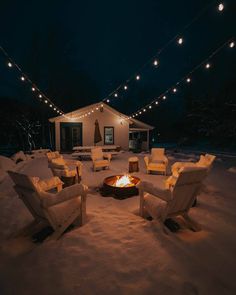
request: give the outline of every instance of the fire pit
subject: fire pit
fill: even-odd
[[[138,194],[138,190],[136,186],[140,181],[141,180],[137,177],[128,174],[124,175],[120,175],[110,176],[104,179],[103,186],[101,189],[101,194],[104,196],[113,196],[116,198],[120,199],[124,199]]]

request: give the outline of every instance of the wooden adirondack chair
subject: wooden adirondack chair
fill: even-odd
[[[164,173],[166,176],[167,171],[168,161],[167,157],[165,155],[165,149],[163,148],[152,148],[151,151],[151,156],[145,156],[144,159],[146,166],[146,170],[148,174],[151,171],[155,171]]]
[[[34,222],[30,226],[27,231],[33,230],[38,225],[41,223],[44,225],[50,225],[54,230],[54,232],[49,239],[58,239],[69,226],[76,221],[81,225],[84,225],[86,214],[86,201],[87,187],[81,184],[76,184],[62,190],[62,181],[57,177],[53,177],[47,180],[41,180],[37,177],[32,177],[19,173],[8,171],[8,173],[14,182],[15,184],[14,188],[17,193],[28,209],[34,218]],[[57,193],[47,192],[53,188],[57,188]]]
[[[172,179],[172,184],[169,188],[165,189],[161,189],[148,182],[142,182],[138,185],[140,198],[140,216],[145,217],[147,213],[154,219],[158,221],[165,232],[168,232],[167,228],[166,228],[164,223],[166,219],[180,215],[184,218],[186,222],[193,231],[199,231],[201,228],[199,224],[190,218],[188,213],[194,202],[197,194],[204,178],[205,178],[207,172],[207,168],[197,167],[186,167],[181,169],[178,177]]]
[[[99,168],[109,168],[111,159],[111,154],[105,153],[104,154],[101,147],[96,147],[91,149],[91,157],[93,164],[93,170],[95,171]]]

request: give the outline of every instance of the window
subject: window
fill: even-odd
[[[104,144],[107,145],[113,145],[114,143],[114,127],[104,127]]]

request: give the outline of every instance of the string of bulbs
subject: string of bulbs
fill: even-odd
[[[126,81],[126,82],[122,83],[105,97],[102,101],[108,103],[110,103],[112,99],[120,97],[119,96],[119,91],[127,91],[129,87],[128,88],[128,83],[131,81],[137,81],[141,80],[141,76],[140,73],[142,69],[149,65],[151,65],[154,69],[158,68],[158,67],[160,63],[159,57],[162,52],[170,45],[174,42],[176,42],[179,46],[183,45],[184,41],[183,35],[191,25],[197,21],[206,11],[211,5],[212,7],[212,3],[217,1],[213,1],[199,12],[192,20],[191,22],[186,25],[185,26],[183,30],[172,38],[153,56],[137,70],[135,74],[131,75]],[[224,9],[225,8],[223,3],[219,3],[217,6],[217,10],[222,13]]]
[[[65,113],[58,107],[52,101],[52,100],[47,97],[28,76],[28,75],[25,74],[17,63],[13,61],[13,60],[6,51],[3,47],[0,46],[0,49],[6,58],[7,60],[6,64],[9,69],[13,69],[14,68],[18,70],[19,74],[19,79],[24,83],[28,83],[31,91],[39,101],[44,103],[46,105],[56,113],[58,114],[66,117]]]
[[[153,108],[153,106],[158,106],[160,102],[167,99],[167,94],[176,94],[178,90],[178,86],[183,82],[183,85],[190,84],[192,80],[192,74],[198,70],[199,68],[203,67],[207,70],[211,68],[212,64],[210,63],[210,59],[211,59],[224,48],[227,46],[231,49],[235,47],[235,43],[231,37],[229,40],[228,40],[220,46],[205,59],[191,70],[188,74],[182,77],[179,81],[174,84],[152,101],[136,111],[129,116],[128,119],[130,119],[138,116]]]

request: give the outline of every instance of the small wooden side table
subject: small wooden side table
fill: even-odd
[[[136,172],[140,171],[139,170],[139,161],[137,157],[131,157],[128,159],[129,163],[129,173]]]

